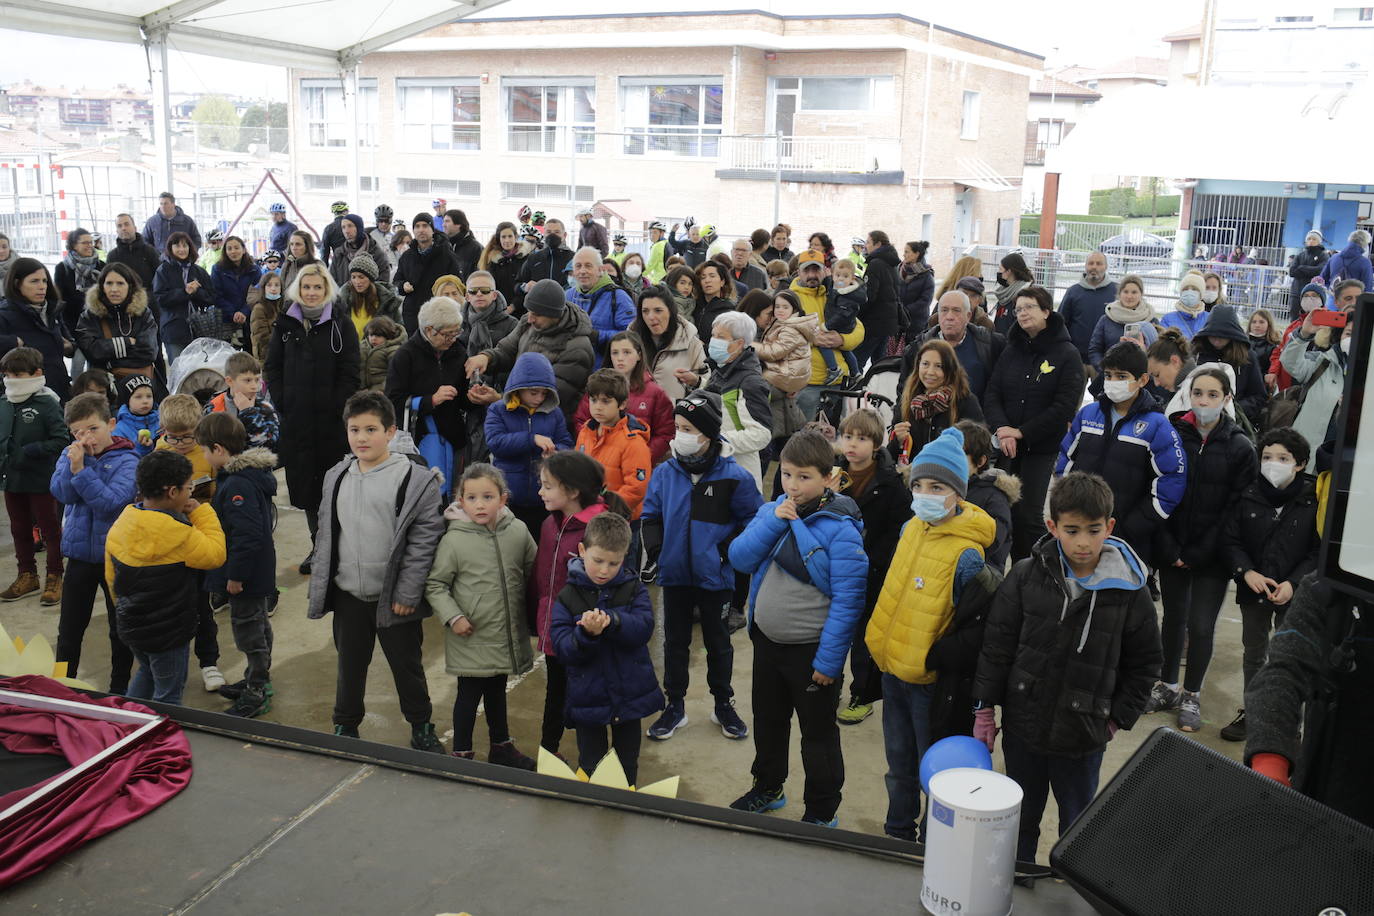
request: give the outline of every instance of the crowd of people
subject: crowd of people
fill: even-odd
[[[273,537],[278,468],[310,531],[308,616],[331,618],[337,655],[334,733],[358,737],[370,657],[381,643],[415,748],[473,758],[478,704],[484,707],[492,763],[533,768],[509,732],[505,686],[542,656],[548,684],[539,745],[557,754],[568,728],[588,773],[612,747],[633,784],[642,736],[666,742],[685,726],[693,625],[700,624],[714,724],[728,740],[754,739],[753,783],[732,805],[755,813],[783,807],[792,718],[802,734],[804,821],[834,825],[845,781],[839,727],[863,724],[882,703],[889,836],[921,836],[920,756],[941,736],[970,734],[992,746],[1001,730],[1006,769],[1025,789],[1019,856],[1034,859],[1041,814],[1053,787],[1064,830],[1092,799],[1106,743],[1145,714],[1171,712],[1185,733],[1203,729],[1202,698],[1217,619],[1232,583],[1242,615],[1246,686],[1266,663],[1270,634],[1317,560],[1319,498],[1314,476],[1329,466],[1333,427],[1351,363],[1352,317],[1370,267],[1364,233],[1304,285],[1288,322],[1260,308],[1241,321],[1217,272],[1185,273],[1172,303],[1149,303],[1141,276],[1110,277],[1102,254],[1089,255],[1082,280],[1057,303],[1019,253],[1006,254],[989,284],[977,259],[961,258],[937,281],[924,240],[897,247],[876,228],[840,251],[819,231],[796,254],[785,224],[725,243],[712,226],[651,224],[647,259],[583,212],[575,246],[564,223],[525,207],[481,244],[464,214],[440,200],[401,229],[383,205],[370,228],[340,200],[319,244],[273,204],[272,249],[258,262],[239,236],[205,238],[168,193],[142,230],[124,213],[107,256],[79,228],[55,274],[31,257],[10,262],[0,312],[0,453],[18,575],[0,598],[60,605],[56,656],[75,677],[97,590],[105,595],[114,693],[179,703],[192,662],[238,717],[269,712],[278,566]],[[421,658],[422,620],[433,615],[444,625],[446,670],[457,678],[451,749],[439,740]],[[232,341],[222,390],[168,391],[168,367],[195,337]],[[892,422],[870,408],[834,409],[875,365],[898,373]],[[750,725],[734,704],[732,634],[744,628],[753,649]],[[229,684],[220,669],[215,609],[225,605],[246,672]],[[660,616],[665,660],[657,672],[646,649]],[[1220,736],[1247,738],[1244,708]],[[1277,777],[1276,746],[1251,746]]]

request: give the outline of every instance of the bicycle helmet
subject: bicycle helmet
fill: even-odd
[[[286,213],[286,208],[284,204],[280,202],[274,202],[269,207],[269,212],[275,213],[279,212]]]
[[[393,219],[393,209],[388,205],[383,204],[376,207],[374,211],[375,218],[379,220],[389,220]]]
[[[263,261],[265,262],[274,259],[280,261],[284,259],[283,254],[279,251],[275,249],[268,249],[263,256]]]
[[[614,245],[626,245],[628,242],[627,238],[622,234],[614,234],[612,241]]]
[[[446,199],[441,198],[433,199],[431,204],[432,208],[447,208],[447,203]]]
[[[577,211],[575,215],[576,218],[580,218],[584,216],[593,217],[593,212],[592,208],[588,206],[584,206]]]
[[[647,228],[650,230],[667,231],[663,221],[655,220],[650,222]]]
[[[330,210],[333,215],[342,215],[347,213],[349,208],[347,202],[340,200],[333,202],[330,206]]]
[[[537,210],[532,213],[531,221],[534,226],[539,227],[545,226],[546,218],[545,213],[541,210]]]
[[[521,228],[521,236],[523,238],[537,242],[541,241],[541,236],[537,229],[531,225],[526,225]]]
[[[851,237],[851,246],[857,246],[866,247],[867,243],[865,239],[860,237]]]
[[[218,229],[212,229],[207,235],[207,241],[214,242],[222,241],[224,237],[222,231]]]
[[[532,213],[531,208],[527,205],[523,205],[518,209],[517,217],[519,222],[524,223],[530,220]]]
[[[683,222],[683,226],[685,230],[689,230],[697,224],[694,216],[687,216]]]

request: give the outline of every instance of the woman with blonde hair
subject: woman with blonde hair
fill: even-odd
[[[936,292],[932,301],[937,303],[942,295],[957,287],[960,280],[966,277],[982,278],[982,263],[978,258],[966,255],[957,260],[946,275]]]

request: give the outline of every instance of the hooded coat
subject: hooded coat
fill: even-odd
[[[676,369],[686,369],[694,373],[701,374],[707,364],[705,349],[692,323],[680,317],[668,341],[658,346],[651,359],[650,370],[654,379],[673,403],[686,395],[688,389],[676,378]]]
[[[22,339],[24,346],[36,349],[42,354],[46,384],[63,404],[70,397],[70,377],[65,360],[65,343],[69,340],[67,328],[62,319],[60,304],[55,300],[47,302],[38,310],[23,301],[3,300],[0,304],[0,354],[18,346],[17,339]]]
[[[639,518],[653,465],[649,447],[648,427],[632,414],[624,412],[613,425],[605,428],[593,418],[580,430],[576,440],[576,449],[592,458],[603,466],[605,478],[604,488],[619,495],[631,511],[631,522]]]
[[[1020,501],[1022,486],[1020,478],[995,467],[990,467],[969,479],[966,500],[984,510],[995,521],[996,531],[994,541],[985,551],[986,563],[1000,574],[1005,570],[1011,547],[1012,507]]]
[[[334,314],[335,302],[329,302],[319,320],[308,326],[298,303],[294,303],[274,323],[263,371],[272,401],[281,417],[280,457],[285,468],[287,485],[293,507],[314,511],[321,507],[322,484],[327,472],[349,453],[342,414],[347,399],[360,387],[361,359],[357,336],[351,320]]]
[[[630,391],[625,407],[625,412],[633,416],[648,429],[650,455],[655,466],[668,455],[669,445],[674,435],[673,404],[652,377],[646,372],[644,378],[644,387],[638,392]],[[588,397],[584,394],[579,402],[573,421],[573,429],[579,433],[591,418]]]
[[[1070,336],[1086,364],[1098,365],[1101,359],[1091,360],[1089,347],[1094,337],[1099,320],[1105,313],[1108,304],[1117,300],[1118,287],[1115,281],[1108,280],[1104,279],[1100,285],[1090,285],[1085,278],[1066,290],[1057,309],[1064,320]]]
[[[355,241],[351,246],[345,238],[333,250],[329,263],[330,274],[340,288],[347,287],[350,273],[349,266],[355,256],[365,253],[372,258],[378,268],[378,275],[373,281],[384,286],[389,285],[392,271],[389,253],[382,248],[373,237],[364,230],[362,219],[354,214],[347,214],[344,218],[354,223],[356,230]]]
[[[1250,342],[1249,336],[1236,319],[1235,311],[1230,305],[1216,305],[1208,315],[1207,322],[1198,332],[1192,343],[1192,354],[1199,364],[1222,361],[1220,351],[1213,347],[1208,338],[1214,336],[1245,344],[1248,353]],[[1233,367],[1236,383],[1234,401],[1255,427],[1259,427],[1268,397],[1260,367],[1252,357],[1246,364]]]
[[[512,372],[518,357],[527,353],[541,353],[552,365],[560,404],[566,416],[571,417],[595,362],[597,335],[587,314],[579,308],[566,308],[551,328],[540,329],[526,321],[520,321],[514,330],[491,347],[481,352],[488,357],[488,373],[495,375]]]
[[[1055,452],[1081,401],[1084,385],[1084,367],[1059,313],[1050,312],[1045,329],[1033,338],[1017,323],[1009,332],[1006,346],[993,368],[982,403],[989,428],[994,431],[1003,426],[1019,429],[1023,437],[1018,443],[1018,451],[1040,454]]]
[[[553,603],[568,581],[570,562],[578,558],[577,545],[582,542],[587,524],[593,517],[609,510],[604,502],[599,501],[572,514],[557,511],[550,513],[541,526],[535,566],[534,582],[528,594],[527,605],[533,610],[539,650],[545,655],[556,656],[557,651],[550,637],[550,620]]]
[[[92,287],[86,294],[86,305],[75,328],[76,345],[81,349],[90,365],[110,371],[127,370],[126,375],[135,371],[152,376],[160,348],[157,322],[148,307],[147,293],[141,289],[134,290],[123,308],[116,309],[104,303],[99,287]]]
[[[539,495],[539,466],[542,454],[533,439],[538,434],[550,438],[557,449],[569,449],[574,445],[565,419],[559,408],[561,396],[549,360],[536,353],[525,353],[518,358],[509,375],[502,399],[488,405],[484,430],[487,445],[491,453],[493,464],[504,473],[510,490],[510,503],[519,506],[536,506],[542,504]],[[542,388],[549,392],[540,406],[532,410],[522,405],[517,393],[522,388]],[[464,362],[460,358],[456,366],[460,374]]]
[[[753,476],[760,492],[764,490],[760,453],[772,440],[772,414],[768,384],[764,381],[760,362],[752,347],[745,347],[736,357],[715,370],[706,381],[704,388],[720,395],[723,403],[722,437],[731,444],[735,460]]]
[[[167,239],[176,232],[185,232],[191,239],[198,250],[204,247],[202,237],[193,218],[186,214],[180,206],[175,206],[172,218],[167,218],[162,215],[160,208],[151,215],[145,223],[142,234],[145,241],[160,253],[166,251]]]
[[[150,290],[162,256],[161,251],[152,247],[142,236],[136,234],[130,241],[116,239],[116,245],[106,253],[106,264],[121,263],[129,267],[139,278],[145,290]]]
[[[417,239],[413,239],[399,257],[392,284],[404,297],[402,305],[402,320],[408,334],[413,334],[418,329],[418,314],[421,306],[431,298],[435,281],[442,276],[460,273],[460,261],[442,232],[436,232],[430,248],[422,252]],[[404,292],[405,283],[412,284],[412,292]]]
[[[382,345],[374,347],[366,337],[360,341],[360,353],[362,368],[362,384],[364,388],[377,391],[385,391],[390,363],[392,359],[407,339],[402,328],[398,322],[395,336],[389,338],[384,336]]]
[[[1324,245],[1306,246],[1295,255],[1287,270],[1292,280],[1290,290],[1290,320],[1301,317],[1300,299],[1305,286],[1320,276],[1330,257]]]
[[[866,268],[863,276],[867,287],[867,302],[860,308],[859,317],[865,328],[867,336],[874,340],[895,335],[898,330],[898,291],[897,270],[901,259],[891,244],[885,243],[867,255]]]
[[[1334,288],[1336,284],[1345,279],[1353,279],[1362,281],[1366,291],[1374,290],[1374,269],[1371,265],[1371,260],[1366,251],[1357,242],[1351,241],[1341,251],[1331,256],[1320,271],[1319,277],[1328,289]]]
[[[373,287],[377,295],[377,311],[373,317],[386,317],[404,327],[402,312],[401,299],[390,285],[383,282],[373,281]],[[344,312],[352,319],[355,312],[361,312],[363,308],[360,301],[360,296],[349,281],[340,285],[339,299],[342,304]],[[356,321],[355,328],[361,333]],[[365,319],[362,324],[366,324]]]
[[[1167,566],[1180,559],[1191,569],[1225,574],[1227,570],[1223,536],[1227,520],[1233,513],[1241,494],[1258,476],[1258,460],[1254,446],[1236,423],[1224,411],[1205,442],[1190,410],[1169,416],[1186,455],[1187,481],[1183,497],[1165,525],[1160,530],[1154,561],[1157,566]]]
[[[159,266],[153,282],[153,299],[157,306],[162,342],[185,348],[194,339],[189,322],[189,309],[193,307],[202,308],[216,305],[215,291],[212,279],[206,271],[193,261],[183,261],[167,258]],[[192,281],[198,282],[199,286],[194,294],[186,294],[185,287]]]
[[[550,635],[556,654],[567,667],[566,724],[571,727],[616,725],[643,719],[663,709],[666,704],[647,648],[654,631],[654,610],[647,588],[636,580],[638,574],[626,564],[608,584],[597,585],[588,577],[582,559],[570,560],[567,582],[550,610]],[[577,624],[580,603],[599,608],[610,617],[610,624],[595,637]],[[633,596],[628,604],[616,604],[615,592],[627,583],[634,583]],[[571,607],[564,602],[579,593],[581,600]]]
[[[526,591],[534,569],[537,545],[524,524],[507,509],[502,509],[494,530],[471,520],[455,503],[446,510],[447,530],[440,541],[424,588],[428,603],[445,627],[445,671],[453,676],[478,678],[526,674],[534,664],[526,613]],[[466,617],[474,629],[468,636],[457,636],[449,628],[459,616]]]
[[[988,615],[973,693],[974,699],[1003,707],[1002,727],[1042,754],[1078,759],[1101,751],[1110,739],[1109,723],[1130,730],[1143,711],[1163,661],[1155,608],[1145,587],[1146,567],[1123,540],[1108,537],[1094,572],[1088,578],[1069,580],[1058,541],[1047,534],[1035,546],[1031,556],[1017,562],[997,592]]]
[[[506,304],[516,302],[517,292],[517,280],[532,249],[528,242],[518,241],[516,248],[509,255],[499,250],[489,257],[485,269],[492,275],[496,289],[500,292]],[[523,294],[519,297],[523,300]]]
[[[267,299],[261,284],[248,291],[246,302],[250,310],[250,329],[251,351],[260,361],[265,360],[272,327],[287,304],[283,294],[274,300]]]
[[[1333,332],[1331,345],[1324,349],[1317,347],[1314,338],[1302,337],[1300,325],[1282,350],[1281,364],[1296,383],[1306,386],[1305,398],[1292,427],[1304,437],[1314,455],[1326,439],[1328,426],[1344,393],[1346,370],[1349,364],[1346,356],[1337,344]],[[1327,366],[1318,379],[1312,380],[1323,363]]]
[[[526,256],[516,279],[514,298],[512,302],[513,312],[517,317],[524,314],[525,285],[541,279],[554,279],[562,286],[566,286],[569,268],[574,252],[561,242],[556,248],[548,245],[549,237],[545,236],[546,246]]]
[[[246,253],[244,257],[248,260],[245,270],[239,271],[232,269],[223,257],[211,269],[211,277],[216,301],[226,322],[232,322],[236,313],[243,314],[246,319],[251,315],[251,307],[247,302],[248,292],[261,281],[262,271]]]
[[[278,488],[274,472],[278,457],[266,448],[250,448],[231,458],[218,475],[212,504],[225,532],[227,555],[226,564],[207,573],[204,588],[208,591],[225,593],[227,581],[236,581],[242,584],[241,597],[262,598],[276,595],[276,553],[273,535],[276,519],[274,500]]]
[[[630,295],[605,273],[599,275],[590,289],[584,292],[575,283],[566,291],[566,299],[569,305],[577,307],[586,312],[597,335],[594,369],[600,369],[611,338],[618,333],[627,329],[634,320],[636,313],[635,305]]]
[[[935,287],[934,282],[934,270],[923,260],[913,265],[900,264],[898,271],[898,298],[900,306],[907,311],[909,333],[913,336],[922,332],[928,320]]]
[[[811,372],[810,352],[818,326],[816,315],[796,314],[784,319],[774,319],[753,347],[762,365],[763,378],[772,386],[785,393],[796,393],[807,386]]]
[[[477,241],[470,229],[464,229],[461,233],[447,237],[458,263],[457,275],[466,282],[467,275],[476,269],[482,253],[482,244]],[[437,236],[444,233],[436,233]]]
[[[1264,604],[1267,599],[1253,591],[1244,581],[1244,573],[1253,570],[1280,583],[1287,581],[1296,586],[1305,576],[1316,569],[1321,540],[1316,522],[1318,502],[1314,480],[1301,471],[1283,489],[1277,489],[1265,478],[1259,477],[1241,493],[1232,512],[1226,521],[1223,548],[1230,575],[1236,583],[1236,598],[1239,605]]]
[[[136,499],[135,475],[139,457],[131,441],[115,436],[110,447],[96,455],[85,455],[82,473],[73,474],[65,449],[59,456],[50,480],[50,493],[63,507],[61,549],[63,556],[95,564],[103,564],[107,534],[122,511]]]

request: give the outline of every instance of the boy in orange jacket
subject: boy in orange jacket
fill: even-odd
[[[614,369],[600,369],[589,377],[586,390],[591,418],[578,434],[575,448],[600,462],[605,471],[605,487],[619,495],[631,510],[631,520],[638,522],[652,469],[648,427],[624,410],[629,396],[626,378]],[[638,555],[631,552],[630,560],[637,567]]]

